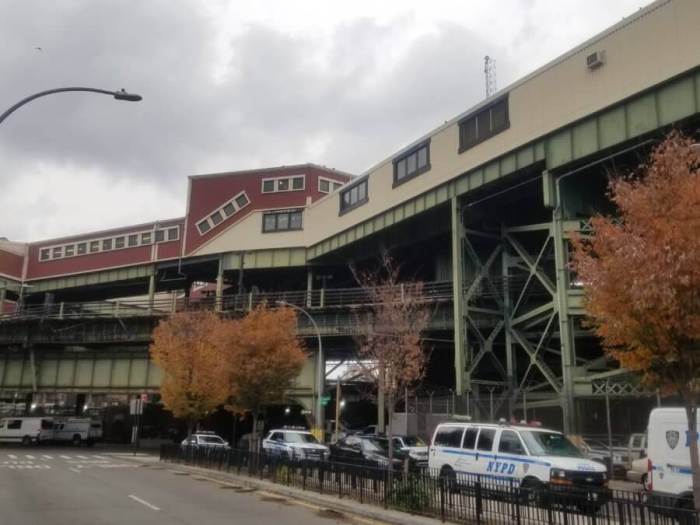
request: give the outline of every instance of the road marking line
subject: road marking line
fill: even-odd
[[[42,455],[43,460],[44,459],[51,460],[53,459],[53,456],[47,455]]]
[[[158,511],[160,510],[160,508],[134,495],[129,495],[128,497],[135,501],[136,501],[149,508],[153,510]]]
[[[18,459],[16,455],[10,454],[8,454],[8,457],[12,459]]]
[[[62,455],[58,456],[63,459],[70,460],[71,458],[71,456]]]
[[[100,455],[93,455],[93,457],[99,459],[103,460],[107,460],[108,458],[104,456]]]
[[[35,456],[31,455],[25,455],[25,456],[27,459],[32,460],[36,459]]]
[[[81,472],[80,470],[73,468],[68,469],[76,473],[80,474]]]
[[[78,458],[85,460],[90,459],[86,456],[82,455],[77,455]]]

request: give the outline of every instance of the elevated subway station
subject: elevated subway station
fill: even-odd
[[[607,394],[621,408],[656,403],[655,394],[642,391],[633,378],[604,357],[599,343],[584,324],[583,295],[568,267],[571,235],[588,230],[591,215],[613,211],[605,195],[609,175],[636,168],[657,141],[674,127],[695,136],[700,118],[700,34],[700,7],[692,0],[659,0],[404,147],[359,176],[311,164],[189,177],[187,212],[184,217],[59,239],[20,242],[0,241],[0,397],[5,402],[70,394],[86,404],[100,397],[157,393],[162,374],[147,358],[152,328],[163,317],[194,304],[219,309],[223,315],[239,315],[262,301],[284,301],[305,308],[317,322],[328,362],[352,358],[357,310],[367,303],[349,271],[349,265],[371,266],[385,247],[400,263],[405,277],[422,279],[435,310],[426,339],[432,351],[426,386],[454,393],[453,412],[469,412],[481,418],[533,415],[570,433],[601,432],[600,404]],[[311,409],[319,393],[313,384],[318,356],[315,329],[300,315],[298,332],[306,338],[311,358],[288,398]],[[618,423],[636,431],[643,417],[633,415]]]

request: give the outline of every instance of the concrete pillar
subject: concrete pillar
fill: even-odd
[[[313,270],[310,266],[307,270],[307,283],[306,306],[307,308],[311,308],[313,299]]]
[[[149,314],[153,312],[154,302],[156,287],[156,281],[155,268],[152,273],[149,277],[148,286],[148,310]]]
[[[465,391],[469,390],[469,378],[466,374],[466,330],[464,296],[463,288],[464,284],[464,267],[462,242],[464,235],[464,230],[462,222],[462,209],[457,196],[451,198],[451,228],[452,262],[453,304],[454,334],[454,352],[455,388],[457,395],[463,395]]]
[[[217,275],[216,279],[215,302],[215,310],[220,312],[223,308],[223,294],[224,272],[223,255],[219,256]]]

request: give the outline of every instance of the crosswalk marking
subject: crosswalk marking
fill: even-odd
[[[48,460],[52,460],[53,458],[53,456],[48,455],[44,454],[43,456],[42,454],[42,458]]]
[[[82,454],[62,454],[58,455],[42,454],[0,454],[0,471],[5,469],[27,471],[47,470],[64,467],[75,472],[80,472],[86,469],[100,468],[105,469],[133,468],[141,465],[119,458],[125,454],[115,454],[105,453],[88,455]]]
[[[26,458],[30,460],[34,460],[36,458],[32,455],[25,455]]]
[[[17,456],[12,454],[8,454],[8,457],[12,459],[17,459]]]
[[[60,455],[61,458],[64,459],[68,460],[72,458],[69,456],[64,455]]]

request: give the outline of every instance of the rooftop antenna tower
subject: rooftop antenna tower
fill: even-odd
[[[497,89],[496,76],[496,65],[495,60],[490,57],[487,54],[484,58],[485,91],[486,99],[496,93]]]

